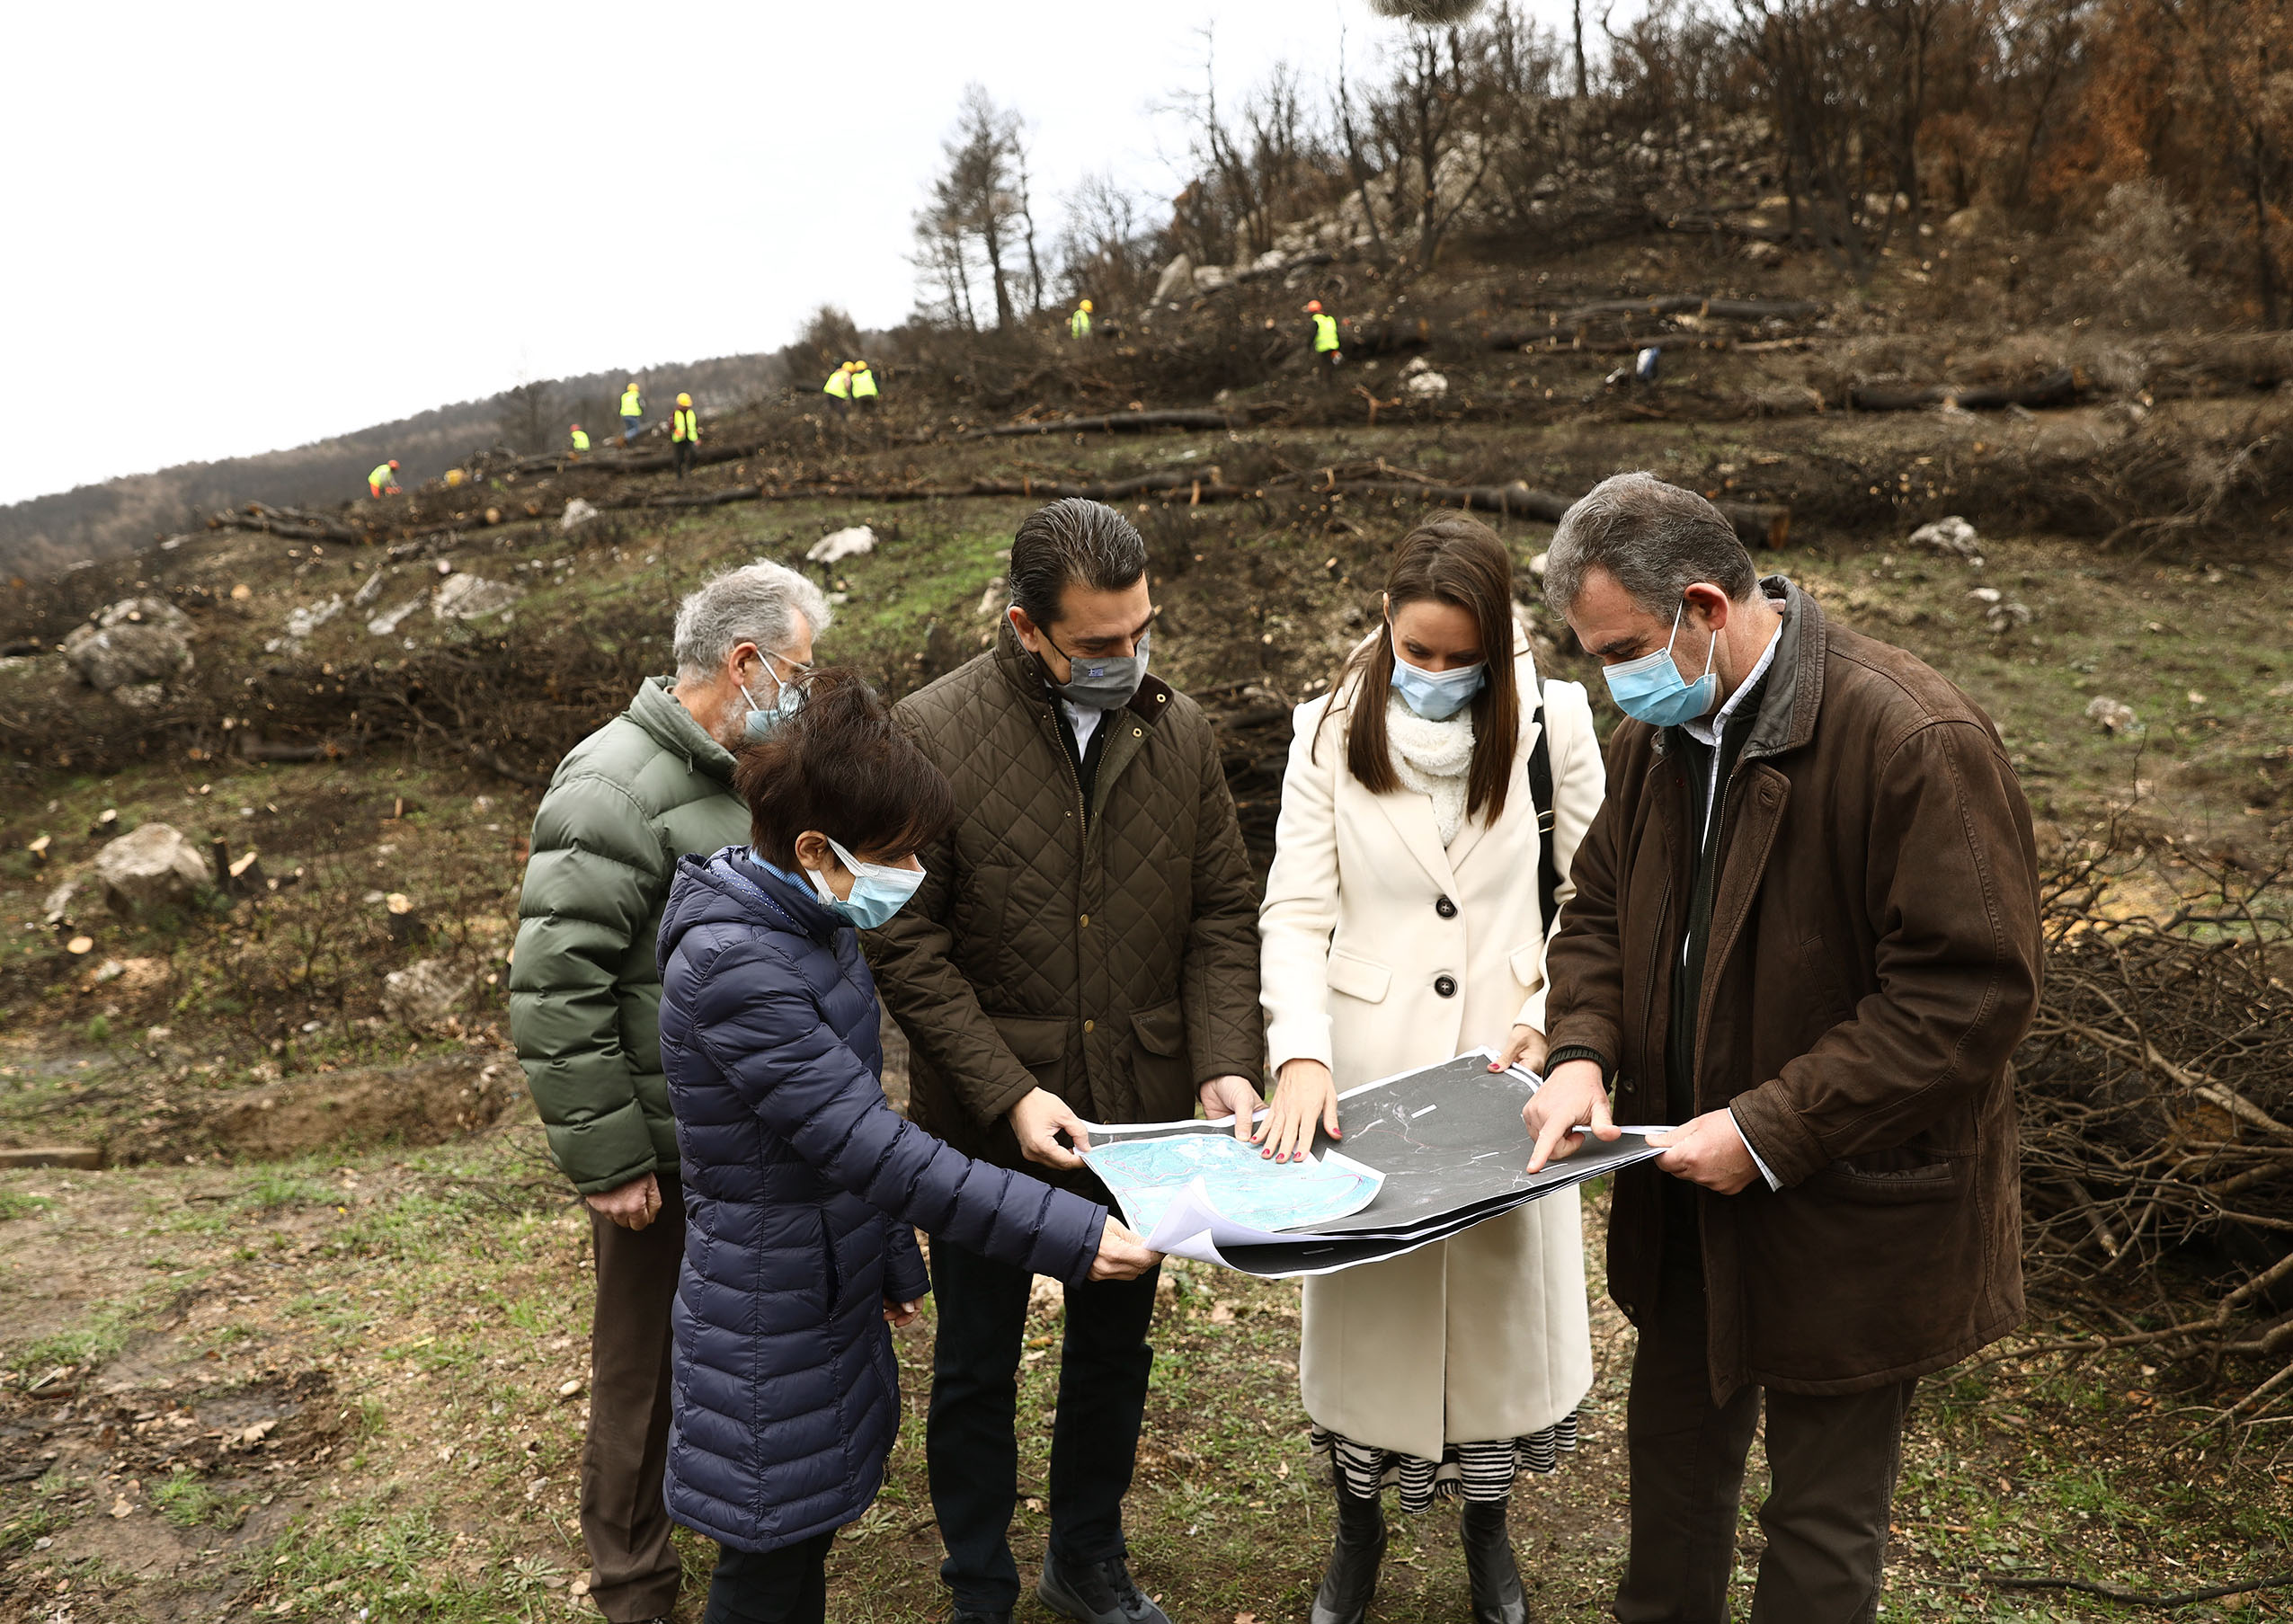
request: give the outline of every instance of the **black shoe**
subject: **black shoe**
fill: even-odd
[[[1475,1624],[1527,1624],[1528,1609],[1506,1527],[1506,1504],[1468,1503],[1464,1509],[1462,1533]]]
[[[1009,1610],[991,1611],[967,1610],[957,1607],[951,1615],[950,1624],[1012,1624],[1012,1612]]]
[[[1379,1571],[1387,1543],[1387,1531],[1380,1497],[1355,1498],[1340,1489],[1338,1498],[1338,1531],[1328,1566],[1311,1609],[1310,1624],[1361,1624],[1374,1597]]]
[[[1039,1599],[1053,1611],[1087,1624],[1171,1624],[1166,1614],[1137,1588],[1127,1570],[1126,1559],[1120,1556],[1069,1569],[1047,1551],[1036,1590]]]

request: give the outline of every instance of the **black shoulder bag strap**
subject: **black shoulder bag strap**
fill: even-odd
[[[1559,910],[1557,896],[1560,883],[1554,832],[1555,824],[1554,789],[1549,741],[1550,729],[1542,723],[1543,679],[1538,674],[1538,706],[1529,720],[1541,725],[1527,764],[1527,775],[1540,836],[1538,891],[1544,937],[1550,938]]]

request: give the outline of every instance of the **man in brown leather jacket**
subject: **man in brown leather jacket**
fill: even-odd
[[[1828,622],[1813,599],[1779,576],[1762,581],[1728,524],[1703,499],[1638,473],[1607,480],[1564,516],[1549,554],[1545,586],[1627,714],[1608,747],[1608,800],[1576,855],[1572,899],[1550,952],[1548,1080],[1524,1114],[1538,1143],[1532,1167],[1581,1144],[1578,1124],[1613,1140],[1613,1118],[1677,1123],[1660,1158],[1619,1176],[1610,1220],[1609,1289],[1640,1330],[1627,1420],[1632,1545],[1615,1606],[1620,1620],[1723,1624],[1746,1455],[1764,1399],[1770,1469],[1754,1624],[1844,1624],[1875,1618],[1904,1419],[1916,1380],[2001,1336],[2022,1315],[2017,1135],[2009,1061],[2037,1003],[2042,960],[2030,813],[1995,728],[1973,701],[1911,655]]]
[[[1111,507],[1071,498],[1036,510],[1018,528],[1008,572],[1013,600],[997,647],[902,703],[920,744],[955,785],[959,825],[921,858],[928,876],[910,907],[866,941],[884,999],[911,1043],[911,1111],[916,1122],[970,1154],[1008,1167],[1067,1169],[1063,1182],[1108,1198],[1074,1154],[1089,1120],[1110,1124],[1232,1114],[1246,1134],[1263,1068],[1257,897],[1212,726],[1197,706],[1146,670],[1153,612],[1139,532]],[[1007,1533],[1016,1498],[1015,1387],[1031,1278],[942,1240],[931,1249],[938,1338],[927,1435],[928,1467],[957,1620],[1008,1620],[1019,1588]],[[1049,1469],[1050,1539],[1037,1594],[1056,1611],[1096,1624],[1155,1624],[1164,1617],[1130,1579],[1121,1520],[1148,1386],[1156,1272],[1135,1281],[1096,1282],[1067,1291],[1060,1388]]]

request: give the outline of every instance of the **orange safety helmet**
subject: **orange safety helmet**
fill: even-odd
[[[1319,299],[1310,300],[1304,308],[1307,314],[1320,314],[1322,310],[1322,306]]]
[[[388,466],[395,471],[401,467],[397,459],[393,458],[388,461]]]

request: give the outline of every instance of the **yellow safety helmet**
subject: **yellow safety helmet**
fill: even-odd
[[[1094,308],[1093,301],[1087,297],[1080,300],[1080,308],[1086,313],[1091,312]]]
[[[852,360],[849,360],[842,364],[842,371],[852,372],[859,369],[860,363]]]
[[[689,408],[692,403],[689,394],[680,393],[677,397],[677,404],[680,407]]]

